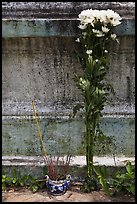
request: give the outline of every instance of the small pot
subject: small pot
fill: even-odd
[[[67,175],[65,179],[61,180],[54,180],[50,179],[48,175],[45,175],[46,181],[46,185],[48,189],[49,192],[53,195],[61,195],[65,193],[68,189],[70,185],[71,176],[69,175]]]

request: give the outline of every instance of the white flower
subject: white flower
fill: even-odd
[[[85,24],[80,24],[78,27],[82,30],[86,29],[87,25]]]
[[[92,30],[94,34],[95,32],[96,36],[97,37],[101,37],[105,35],[99,30],[93,29]]]
[[[111,37],[114,41],[116,39],[117,35],[115,34],[111,34],[110,38]]]
[[[79,80],[80,80],[80,81],[81,83],[83,79],[82,78],[81,76]]]
[[[78,38],[74,41],[79,42],[80,42],[80,39]]]
[[[93,33],[95,33],[100,34],[101,32],[101,31],[96,29],[92,29]]]
[[[98,62],[100,60],[96,59],[95,62]]]
[[[92,54],[92,50],[88,50],[85,52],[89,55]]]
[[[106,50],[103,51],[106,53],[108,53],[108,51]]]
[[[79,17],[78,20],[80,20],[82,25],[84,25],[86,28],[87,24],[93,25],[91,26],[94,27],[94,25],[98,19],[98,14],[99,14],[98,10],[86,9],[88,10],[84,10],[77,16]]]
[[[91,24],[94,28],[94,18],[90,17],[86,17],[84,21],[85,24]]]
[[[88,10],[84,10],[78,15],[79,19],[77,20],[80,20],[84,25],[85,22],[85,20],[86,22],[89,17],[91,20],[92,16],[92,9],[86,9]]]
[[[111,26],[116,26],[120,24],[121,22],[118,20],[113,19],[109,22],[113,25]]]
[[[118,13],[117,13],[112,10],[109,9],[105,10],[101,10],[100,13],[101,11],[101,15],[100,22],[101,22],[105,25],[109,24],[109,23],[113,26],[119,25],[121,22],[120,23],[121,18]]]
[[[102,31],[105,33],[109,32],[110,29],[106,28],[108,27],[102,26]]]
[[[96,34],[96,37],[103,37],[105,35],[102,33],[98,34]]]
[[[107,19],[108,17],[109,21],[113,27],[114,26],[121,24],[120,20],[122,19],[119,14],[113,11],[114,10],[107,9]]]

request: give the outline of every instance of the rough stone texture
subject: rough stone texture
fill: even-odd
[[[35,99],[43,103],[46,108],[49,102],[53,106],[59,103],[65,104],[67,100],[68,106],[74,99],[78,100],[79,96],[75,87],[74,81],[72,80],[73,74],[79,67],[79,65],[76,61],[76,57],[74,53],[74,39],[68,38],[16,38],[18,39],[12,38],[14,39],[3,39],[3,101],[6,102],[11,101],[11,104],[15,102],[20,104],[26,102],[31,103],[32,99]],[[3,109],[3,114],[5,113],[5,109]],[[20,105],[17,109],[20,110]],[[8,109],[10,110],[10,106]],[[17,113],[18,111],[13,113]]]
[[[2,2],[2,17],[5,18],[11,19],[15,18],[19,19],[24,18],[53,18],[51,19],[59,18],[63,19],[64,18],[77,18],[77,16],[82,10],[91,8],[94,9],[112,9],[117,12],[125,18],[135,18],[135,2]]]
[[[42,113],[68,109],[72,111],[73,104],[83,100],[73,80],[74,73],[79,72],[80,66],[76,58],[75,50],[79,50],[78,46],[75,42],[75,38],[51,37],[46,38],[3,38],[2,43],[3,41],[2,52],[3,50],[2,61],[2,84],[3,115],[32,114],[32,110],[31,101],[35,98],[38,112]],[[114,87],[116,94],[112,99],[110,103],[113,108],[109,112],[126,112],[126,106],[133,107],[135,100],[134,94],[135,94],[135,52],[135,37],[126,36],[126,37],[119,37],[120,44],[111,44],[110,61],[110,70],[108,74],[108,80]],[[120,110],[113,110],[117,106],[121,106]],[[122,104],[125,108],[125,111],[124,110]],[[132,107],[131,112],[132,114]]]
[[[80,29],[78,28],[79,22],[78,20],[64,19],[66,20],[58,19],[45,19],[32,19],[19,19],[10,20],[8,19],[3,19],[2,22],[2,37],[4,38],[29,37],[47,37],[51,36],[56,37],[60,36],[61,37],[75,37],[79,36],[80,32]],[[117,36],[134,36],[135,34],[135,19],[121,19],[121,24],[116,27],[113,29]]]
[[[79,155],[85,155],[85,150],[86,148],[84,134],[85,130],[84,121],[82,120],[62,120],[64,119],[59,120],[55,120],[40,119],[39,122],[45,145],[47,153],[52,155],[61,154],[66,154],[69,152],[72,156]],[[12,156],[17,155],[15,156],[23,155],[30,156],[37,155],[41,155],[44,153],[41,149],[40,141],[35,122],[32,120],[26,121],[28,120],[20,119],[13,120],[6,118],[3,121],[3,125],[2,132],[3,138],[2,143],[3,141],[2,155],[4,156],[8,155]],[[118,155],[133,156],[135,155],[135,149],[134,147],[135,141],[134,137],[135,133],[135,123],[134,118],[107,118],[109,117],[101,119],[101,127],[105,134],[112,139],[113,143],[108,144],[107,141],[103,142],[96,142],[95,154],[100,156],[104,155],[108,155],[110,156],[114,154]]]
[[[53,117],[55,121],[59,117],[68,120],[72,114],[72,108],[77,102],[82,101],[82,97],[73,80],[73,72],[80,72],[80,66],[76,59],[75,50],[79,52],[79,48],[73,36],[65,37],[58,36],[36,37],[19,37],[13,38],[2,38],[2,94],[3,128],[3,155],[20,154],[32,155],[36,153],[38,149],[37,143],[33,146],[33,141],[35,143],[33,129],[36,133],[36,127],[31,119],[24,118],[24,123],[20,122],[21,116],[32,116],[33,112],[31,102],[34,99],[36,108],[40,116],[44,118]],[[134,155],[134,132],[135,80],[135,36],[124,36],[119,36],[120,44],[112,44],[110,55],[110,69],[107,80],[113,84],[116,95],[110,98],[110,104],[105,107],[104,114],[114,115],[114,124],[111,119],[107,123],[107,130],[111,131],[116,130],[117,142],[118,149],[126,154]],[[109,8],[115,10],[121,15],[123,19],[135,19],[135,2],[2,2],[2,14],[3,20],[14,20],[29,19],[33,20],[40,19],[51,19],[60,20],[64,19],[75,20],[82,9],[86,9],[90,7],[94,9],[105,9]],[[79,147],[81,143],[81,137],[83,133],[79,127],[77,134],[78,135],[80,130],[80,138],[73,138],[74,124],[71,127],[71,137],[65,136],[70,134],[69,123],[64,124],[62,122],[50,127],[48,148],[51,152],[55,147],[62,151],[60,147],[64,142],[59,142],[65,138],[67,144],[73,144],[70,148],[74,149],[76,153],[80,153],[81,149]],[[116,114],[123,114],[133,116],[128,120],[119,119]],[[44,127],[42,123],[42,129],[44,132]],[[133,28],[134,23],[129,29]],[[125,151],[119,148],[125,148]],[[70,138],[72,140],[67,143]],[[121,137],[121,130],[123,134]]]
[[[3,2],[2,7],[2,37],[31,37],[36,36],[34,37],[51,36],[75,36],[81,31],[78,29],[78,25],[79,21],[77,19],[80,12],[84,9],[90,9],[88,8],[97,9],[112,9],[120,14],[122,18],[122,23],[114,29],[116,34],[121,35],[135,35],[135,2]]]
[[[44,158],[41,156],[5,156],[4,155],[2,163],[3,165],[12,166],[17,166],[19,162],[20,164],[20,166],[24,166],[28,165],[31,169],[32,168],[36,166],[43,167],[47,164],[44,162]],[[115,157],[115,158],[111,156],[95,156],[94,155],[93,160],[95,166],[99,166],[106,165],[110,167],[115,167],[113,166],[117,165],[117,167],[124,167],[128,159],[132,165],[135,165],[135,161],[134,157],[125,157],[123,156],[119,157]],[[72,156],[70,162],[70,166],[72,167],[76,166],[78,167],[79,165],[80,168],[85,166],[86,164],[86,156]],[[64,157],[60,157],[61,160]],[[66,158],[65,156],[64,158]]]

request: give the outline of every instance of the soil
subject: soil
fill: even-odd
[[[25,187],[11,188],[3,192],[2,193],[2,202],[135,202],[135,197],[132,195],[131,194],[119,193],[116,195],[112,197],[108,196],[103,190],[98,191],[94,191],[90,193],[83,193],[78,186],[71,186],[71,188],[63,195],[54,196],[48,193],[49,192],[45,189],[40,190],[34,193],[26,188]]]

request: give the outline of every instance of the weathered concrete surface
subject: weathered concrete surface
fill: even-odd
[[[17,37],[15,38],[2,38],[2,93],[3,135],[3,155],[19,155],[24,156],[28,155],[33,156],[40,153],[40,146],[36,137],[36,126],[31,119],[33,113],[31,101],[35,100],[36,108],[39,114],[43,118],[40,123],[43,132],[46,130],[44,125],[45,121],[48,125],[47,134],[48,138],[48,142],[46,147],[50,153],[61,151],[65,152],[70,148],[74,154],[83,154],[85,150],[82,140],[84,129],[84,123],[75,120],[69,121],[72,115],[72,109],[75,103],[82,101],[82,97],[73,80],[73,73],[80,73],[80,66],[77,61],[75,51],[79,51],[79,45],[75,42],[76,36],[74,37],[76,31],[75,26],[76,19],[81,10],[89,8],[104,9],[110,8],[118,12],[124,20],[122,26],[118,32],[122,34],[119,38],[120,44],[111,44],[110,59],[110,69],[107,80],[112,84],[116,92],[115,96],[110,97],[110,104],[105,107],[103,114],[111,116],[104,120],[103,125],[104,130],[111,136],[115,135],[116,143],[116,153],[129,156],[134,156],[135,148],[134,149],[135,127],[134,123],[135,103],[135,39],[134,32],[135,6],[135,2],[2,2],[3,22],[8,22],[7,24],[11,30],[11,36],[9,30],[3,30],[5,37]],[[57,26],[59,22],[70,22],[67,32],[64,34],[64,27],[60,26],[59,31]],[[48,27],[51,21],[54,29]],[[46,21],[47,32],[44,26]],[[63,37],[58,35],[66,35]],[[122,118],[118,117],[122,114]]]
[[[33,98],[45,104],[43,108],[47,106],[48,103],[51,103],[53,108],[57,103],[63,103],[69,105],[75,98],[79,98],[74,82],[72,79],[74,72],[80,68],[80,66],[76,60],[75,49],[75,39],[71,38],[54,38],[48,37],[50,38],[23,38],[3,39],[3,66],[3,104],[11,101],[11,105],[15,102],[20,104],[26,102],[30,105]],[[10,112],[10,108],[9,106],[7,114],[11,114]],[[5,114],[7,110],[3,109],[3,114]],[[17,115],[17,112],[12,113]],[[17,108],[20,110],[20,107]]]
[[[20,164],[20,166],[28,165],[31,166],[45,166],[44,160],[43,157],[35,156],[23,156],[25,157],[19,156],[3,156],[2,160],[2,164],[4,165],[11,166],[17,166],[19,162]],[[115,158],[111,156],[112,157],[104,156],[105,157],[99,156],[94,156],[93,161],[95,166],[100,166],[104,165],[109,166],[119,166],[121,167],[126,165],[124,164],[128,161],[130,161],[132,165],[135,165],[135,159],[132,157],[122,157],[124,156],[118,157],[116,156]],[[72,158],[71,156],[70,166],[77,166],[82,167],[86,165],[86,157],[84,156],[73,156]]]
[[[57,19],[55,20],[47,19],[49,20],[41,19],[30,20],[26,19],[21,20],[17,19],[11,20],[7,19],[2,21],[2,37],[6,38],[17,37],[37,37],[56,36],[78,36],[80,33],[80,29],[78,28],[79,22],[78,20],[72,20],[68,19],[62,20]],[[133,19],[123,19],[121,24],[115,28],[114,27],[114,32],[119,36],[128,35],[133,36],[131,35],[135,35],[135,20]]]
[[[29,19],[44,18],[55,19],[59,18],[63,19],[70,18],[77,18],[77,16],[82,10],[91,8],[94,9],[112,9],[117,12],[125,18],[135,18],[135,2],[2,2],[2,18],[9,19],[20,19],[24,18]]]
[[[76,102],[83,101],[80,92],[77,88],[73,79],[75,73],[80,72],[80,65],[77,60],[75,50],[78,51],[79,48],[75,41],[75,38],[61,37],[48,37],[46,38],[11,38],[2,40],[3,45],[2,48],[2,87],[3,115],[13,115],[32,114],[31,100],[36,99],[37,108],[38,112],[46,114],[48,112],[68,109],[72,110],[72,108]],[[108,81],[113,85],[116,95],[112,97],[110,104],[113,108],[108,112],[122,112],[130,107],[132,114],[134,110],[131,106],[134,106],[135,100],[134,93],[135,95],[135,38],[130,36],[119,37],[120,44],[111,44],[110,61],[110,70],[108,74]],[[117,106],[122,107],[117,110],[113,111]]]
[[[72,156],[79,155],[85,155],[85,151],[86,147],[84,134],[85,130],[85,125],[83,120],[73,119],[57,119],[51,120],[44,118],[46,119],[40,119],[39,122],[45,145],[47,153],[52,155],[61,154],[65,155],[68,151]],[[39,155],[43,154],[43,151],[41,151],[40,139],[38,134],[36,125],[35,120],[20,119],[15,119],[15,117],[13,121],[10,117],[5,117],[3,121],[3,125],[2,132],[3,138],[2,143],[3,141],[2,156],[6,155],[15,156],[24,155],[28,156]],[[135,122],[134,118],[128,118],[122,117],[124,118],[117,118],[119,117],[111,118],[106,117],[101,120],[101,127],[105,134],[111,138],[113,143],[108,144],[108,140],[100,142],[97,140],[95,150],[95,155],[100,155],[98,156],[106,155],[110,156],[114,154],[118,156],[124,155],[127,156],[135,156],[135,137],[134,139],[135,131]]]

